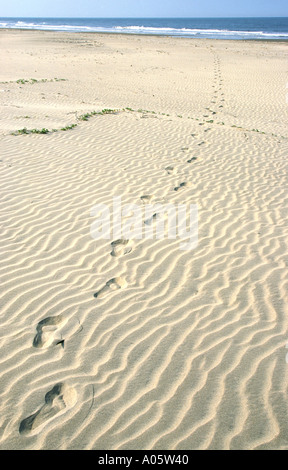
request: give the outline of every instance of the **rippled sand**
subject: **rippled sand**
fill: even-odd
[[[2,63],[0,75],[1,203],[1,332],[0,449],[167,449],[288,449],[287,376],[288,311],[287,304],[288,229],[287,154],[287,43],[197,40],[176,38],[13,31],[0,31]],[[115,197],[124,205],[135,204],[144,214],[147,203],[194,205],[198,207],[198,245],[190,250],[180,250],[181,239],[114,238],[96,239],[91,236],[95,204],[111,206]],[[154,220],[143,217],[141,228],[153,227]]]

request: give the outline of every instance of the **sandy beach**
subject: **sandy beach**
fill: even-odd
[[[0,73],[1,271],[0,377],[0,450],[216,450],[288,449],[288,224],[287,157],[288,153],[287,42],[205,40],[151,36],[0,30],[2,66]],[[141,227],[153,227],[154,219],[145,220],[145,207],[150,204],[197,207],[198,243],[191,249],[181,249],[181,238],[114,237],[96,238],[91,231],[96,214],[95,206],[112,207],[113,201],[118,200],[128,209],[122,218],[129,222],[129,204],[143,212]]]

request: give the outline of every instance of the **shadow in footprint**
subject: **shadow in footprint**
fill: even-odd
[[[54,340],[54,336],[57,331],[59,326],[64,323],[65,320],[62,315],[57,315],[59,316],[54,316],[48,317],[44,319],[39,322],[36,329],[37,333],[34,338],[33,343],[33,347],[40,348],[47,347],[52,344],[53,340]],[[58,340],[55,344],[59,344],[59,337]]]
[[[154,199],[154,195],[144,195],[140,197],[141,201],[145,204],[147,204],[153,201]]]
[[[192,186],[192,183],[190,182],[182,182],[179,186],[174,188],[175,191],[178,191]]]
[[[169,166],[164,169],[166,170],[168,174],[172,174],[175,173],[175,168],[173,166]]]
[[[102,288],[97,292],[94,295],[95,298],[101,298],[103,297],[112,291],[113,291],[127,287],[127,283],[124,277],[117,277],[108,281],[103,288]]]
[[[112,250],[110,254],[111,254],[111,256],[117,257],[130,253],[132,250],[131,241],[129,240],[123,239],[119,239],[117,240],[112,242],[111,244]]]
[[[20,423],[19,430],[19,434],[27,434],[32,433],[35,429],[44,424],[51,419],[56,415],[66,409],[70,408],[75,405],[77,398],[77,394],[74,388],[70,387],[64,383],[57,383],[45,396],[45,403],[37,412],[26,418]]]
[[[154,222],[161,220],[166,220],[168,217],[167,213],[163,212],[159,212],[155,213],[149,218],[144,221],[144,224],[151,226]]]

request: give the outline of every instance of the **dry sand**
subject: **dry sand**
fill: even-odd
[[[287,43],[197,40],[179,38],[2,30],[0,34],[2,65],[0,74],[1,202],[1,326],[0,449],[139,449],[143,450],[218,449],[288,449],[288,365],[286,361],[288,336],[287,279],[288,252],[287,129]],[[194,250],[180,250],[179,239],[135,239],[122,243],[114,239],[93,239],[90,230],[94,219],[90,211],[96,203],[111,206],[113,196],[122,197],[122,203],[144,206],[147,194],[162,204],[198,204],[199,242]],[[46,134],[16,134],[23,128],[57,130]],[[105,109],[119,110],[114,114],[95,114],[82,121],[81,116]],[[77,123],[73,129],[61,130]]]

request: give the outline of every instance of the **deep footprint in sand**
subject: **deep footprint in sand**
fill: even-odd
[[[119,239],[117,240],[112,242],[111,244],[112,250],[110,254],[111,254],[111,256],[117,257],[130,253],[132,250],[131,241],[129,240],[123,239]]]
[[[35,429],[49,421],[55,416],[59,413],[74,406],[77,400],[77,394],[74,388],[70,387],[64,383],[57,383],[45,396],[45,404],[35,413],[26,418],[20,423],[19,432],[21,434],[28,434],[32,433]]]
[[[96,298],[101,298],[103,297],[112,291],[114,291],[119,289],[123,289],[128,286],[127,285],[125,278],[121,277],[117,277],[108,281],[104,287],[94,294],[95,299]]]
[[[178,191],[192,186],[192,183],[190,182],[181,182],[179,186],[174,188],[175,191]]]
[[[197,157],[193,156],[195,157],[191,157],[188,161],[187,159],[187,163],[191,163],[192,161],[196,161],[197,159]]]
[[[50,346],[55,340],[55,344],[60,344],[59,337],[57,342],[55,339],[55,334],[57,334],[58,327],[66,322],[62,315],[57,315],[59,316],[54,316],[48,317],[44,319],[39,322],[36,328],[37,333],[34,338],[33,342],[33,346],[37,348],[41,348]]]

